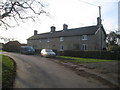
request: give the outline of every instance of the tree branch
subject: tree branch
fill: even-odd
[[[1,1],[0,2],[0,12],[1,10],[0,15],[0,22],[4,24],[5,28],[10,27],[10,25],[5,22],[4,19],[4,18],[9,17],[10,17],[11,20],[12,20],[11,18],[13,18],[16,22],[18,25],[18,19],[16,18],[23,19],[33,19],[31,20],[35,21],[35,17],[38,15],[42,15],[40,14],[43,13],[48,14],[46,13],[48,12],[44,11],[44,7],[46,7],[40,2],[42,1],[34,0],[27,0],[29,1],[23,0],[19,0],[21,1],[15,0],[6,0],[5,2]]]

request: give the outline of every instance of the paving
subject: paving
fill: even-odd
[[[118,79],[119,75],[118,65],[120,62],[104,63],[106,62],[102,63],[76,63],[70,62],[66,60],[64,60],[53,58],[46,58],[48,59],[42,58],[43,59],[44,60],[39,61],[38,60],[38,59],[42,59],[38,56],[36,57],[37,56],[32,57],[34,56],[24,56],[24,58],[27,58],[22,60],[22,61],[24,60],[25,62],[21,62],[22,57],[21,59],[19,56],[20,55],[14,54],[15,57],[16,57],[16,60],[15,61],[20,63],[20,62],[24,64],[22,65],[23,64],[19,64],[21,68],[19,69],[22,70],[24,70],[24,68],[22,67],[26,67],[28,69],[25,73],[29,71],[31,67],[32,66],[36,67],[37,64],[37,70],[37,71],[41,71],[38,69],[40,63],[41,66],[39,67],[41,68],[43,69],[46,68],[45,66],[41,67],[42,65],[42,63],[44,64],[43,62],[53,61],[64,66],[69,68],[79,75],[86,78],[87,79],[91,82],[91,81],[95,83],[95,82],[100,81],[105,87],[106,85],[111,88],[118,88],[120,86],[119,83]],[[16,82],[17,88],[20,85],[19,81],[21,82],[21,80],[20,78],[17,78],[18,80],[17,84]],[[35,59],[35,62],[37,62],[35,65],[33,64],[33,60],[31,60],[31,58]],[[51,63],[50,67],[51,67],[55,68],[52,65],[52,62],[48,62]],[[29,85],[34,87],[37,85],[33,84]],[[48,70],[46,73],[50,72],[49,74],[51,74],[51,72]],[[24,79],[21,79],[24,80],[26,78],[24,77],[23,77],[19,76],[19,77],[24,78]],[[29,59],[30,62],[26,62],[29,60],[25,60],[28,59]],[[25,86],[21,83],[22,86],[21,87]],[[36,73],[35,76],[33,77],[37,77],[36,75],[37,75]],[[95,81],[92,79],[98,80],[97,81]],[[24,66],[23,65],[26,63],[26,65]],[[56,67],[58,68],[58,64]],[[34,70],[31,72],[35,72]],[[26,81],[25,85],[27,83]],[[48,64],[47,62],[46,65]],[[44,87],[46,86],[41,86]],[[13,55],[13,54],[10,54],[12,55]],[[21,56],[23,56],[22,54]],[[21,71],[23,72],[25,71]],[[67,73],[66,75],[68,75]],[[24,76],[26,76],[25,74]],[[17,85],[18,83],[19,85]]]
[[[38,56],[32,55],[24,55],[12,53],[8,53],[7,55],[14,59],[17,65],[17,72],[15,81],[14,86],[14,88],[110,88],[109,86],[102,83],[97,80],[93,79],[94,78],[89,78],[83,77],[77,74],[73,71],[68,68],[65,67],[54,62],[53,62],[54,60],[50,58],[46,58]],[[82,71],[82,70],[83,69],[79,70]]]

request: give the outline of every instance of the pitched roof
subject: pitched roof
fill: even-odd
[[[57,31],[53,32],[44,33],[35,35],[29,38],[28,37],[28,41],[30,39],[35,39],[48,38],[61,37],[73,36],[84,35],[91,35],[95,34],[95,33],[98,29],[99,28],[96,24],[95,26],[90,26],[78,28],[68,29],[64,31],[64,30]]]

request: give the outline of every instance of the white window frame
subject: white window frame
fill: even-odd
[[[82,40],[87,40],[88,38],[88,36],[86,35],[82,35]]]
[[[64,46],[62,45],[61,44],[59,50],[62,51],[64,51]]]
[[[64,41],[64,37],[60,37],[60,42],[63,42]]]
[[[85,50],[83,51],[87,50],[87,44],[82,44],[82,50]]]

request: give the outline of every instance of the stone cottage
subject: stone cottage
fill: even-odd
[[[80,51],[87,50],[91,51],[98,50],[104,50],[102,49],[106,48],[106,33],[102,24],[101,23],[99,16],[97,19],[97,25],[82,27],[78,28],[74,28],[68,29],[68,25],[64,24],[63,26],[63,30],[56,31],[56,27],[54,26],[50,26],[51,30],[50,32],[38,34],[36,29],[34,32],[34,35],[27,39],[27,44],[37,50],[40,50],[44,48],[52,49],[60,51],[69,50],[82,50]]]

